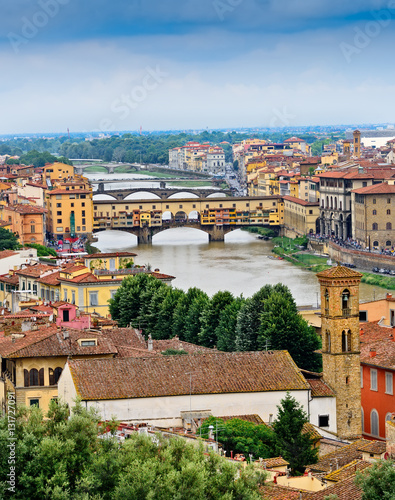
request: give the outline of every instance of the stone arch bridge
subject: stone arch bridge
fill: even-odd
[[[104,194],[111,196],[116,200],[124,200],[130,195],[135,193],[144,192],[151,193],[161,199],[167,199],[174,194],[183,193],[189,193],[194,195],[198,198],[206,198],[211,195],[225,194],[227,196],[231,196],[231,190],[209,189],[172,188],[146,188],[142,187],[138,188],[113,189],[109,190],[105,190],[103,182],[98,182],[98,188],[93,193],[93,195]]]
[[[275,217],[282,209],[283,203],[281,196],[265,196],[261,197],[236,197],[197,198],[126,200],[94,200],[94,232],[103,231],[107,229],[124,231],[137,235],[138,243],[147,244],[152,243],[152,238],[158,233],[171,228],[186,227],[198,229],[205,232],[209,235],[209,241],[224,241],[225,234],[248,225],[267,227],[280,226]],[[219,224],[215,223],[202,223],[200,214],[208,210],[215,210],[218,209],[235,209],[243,214],[247,222],[239,223],[235,220],[230,223]],[[134,210],[159,214],[157,218],[151,218],[151,223],[135,226],[133,216]],[[266,213],[265,217],[260,216],[260,222],[252,219],[252,215],[257,212]],[[171,214],[171,219],[162,218],[165,213]]]

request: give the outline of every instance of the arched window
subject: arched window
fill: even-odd
[[[44,386],[44,367],[39,370],[35,369],[31,369],[28,375],[29,383],[28,387],[29,386]],[[25,384],[26,382],[26,376],[25,374]]]
[[[371,435],[375,436],[379,436],[379,418],[378,413],[374,408],[371,412],[370,419],[370,431]]]
[[[374,240],[376,241],[373,241],[373,247],[378,247],[379,244],[378,241]]]
[[[377,210],[374,209],[372,213],[373,215],[377,215]]]
[[[56,369],[55,367],[54,374],[55,380],[55,384],[57,384],[59,379],[62,372],[62,368],[58,367]]]
[[[351,331],[349,330],[343,330],[342,333],[342,352],[350,352],[351,350]]]
[[[342,201],[339,201],[339,209],[342,210]]]
[[[392,224],[391,222],[387,222],[386,225],[386,230],[392,230]]]
[[[325,302],[325,314],[329,314],[329,293],[327,289],[326,288],[324,296]]]
[[[364,433],[364,411],[362,407],[361,408],[361,418],[362,430]]]
[[[327,330],[326,333],[326,344],[327,348],[326,350],[328,353],[331,352],[331,335],[329,330]]]
[[[54,371],[52,368],[49,368],[49,384],[52,385],[57,385],[59,378],[62,372],[62,368],[58,367],[56,367]]]
[[[378,230],[378,224],[377,223],[373,223],[372,226],[372,230]]]
[[[321,204],[322,208],[324,208],[324,199],[322,199],[322,203]]]
[[[392,413],[387,413],[385,417],[385,421],[389,421],[392,420]]]
[[[386,246],[390,247],[391,245],[391,241],[389,240],[386,241]]]
[[[329,198],[327,195],[326,200],[326,208],[329,208]]]
[[[351,305],[350,300],[350,293],[348,289],[345,289],[342,293],[342,305],[343,313],[345,309],[346,310],[350,309]]]
[[[36,369],[31,369],[29,375],[29,386],[38,386],[39,384],[39,377],[38,370]]]
[[[331,195],[330,202],[330,208],[333,209],[333,198]]]
[[[390,215],[391,214],[391,210],[389,209],[387,209],[387,215]]]
[[[336,211],[337,209],[337,199],[335,196],[334,201],[334,207]]]

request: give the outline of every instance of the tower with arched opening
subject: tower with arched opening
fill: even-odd
[[[361,421],[360,353],[359,324],[359,285],[363,275],[342,265],[317,273],[320,284],[321,296],[322,339],[323,372],[324,378],[336,393],[337,432],[340,437],[346,439],[354,439],[360,436],[362,432]]]

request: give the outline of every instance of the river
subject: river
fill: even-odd
[[[153,245],[137,245],[137,238],[133,235],[120,231],[106,231],[97,233],[98,242],[93,244],[102,251],[130,251],[137,254],[135,261],[138,265],[150,264],[153,269],[159,268],[161,272],[174,276],[173,286],[186,290],[190,287],[199,287],[211,296],[219,290],[229,290],[235,295],[251,296],[265,284],[274,284],[281,282],[289,287],[298,306],[316,306],[319,301],[319,283],[314,273],[295,266],[284,260],[270,259],[272,243],[260,240],[253,234],[239,230],[230,233],[225,236],[225,242],[208,243],[208,235],[198,230],[187,228],[178,228],[164,231],[153,237]],[[130,180],[134,179],[133,186],[137,187],[138,179],[147,178],[141,174],[118,174],[90,173],[85,175],[93,182],[98,179],[113,180],[121,178],[125,179],[125,183],[118,183],[117,188],[130,187]],[[361,283],[360,292],[360,301],[362,302],[385,297],[386,290]],[[141,193],[137,195],[142,198]]]

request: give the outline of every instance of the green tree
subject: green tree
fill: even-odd
[[[316,462],[318,458],[318,450],[313,448],[314,442],[309,433],[302,433],[304,424],[308,422],[308,418],[301,405],[287,392],[286,398],[282,399],[278,407],[278,414],[273,426],[275,437],[275,444],[276,454],[281,456],[290,463],[292,474],[303,473],[305,466]]]
[[[264,310],[261,315],[261,321],[258,338],[258,349],[264,349],[267,342],[270,346],[270,349],[277,350],[288,350],[297,365],[301,368],[313,371],[321,371],[321,359],[320,355],[313,352],[321,347],[320,341],[314,330],[298,313],[295,302],[288,288],[282,285],[276,285],[271,295],[264,303]]]
[[[395,462],[392,460],[379,460],[370,467],[362,471],[358,471],[357,474],[356,484],[362,489],[362,500],[395,500]]]
[[[243,306],[245,301],[244,297],[238,297],[224,308],[220,314],[219,323],[216,329],[215,334],[217,341],[217,346],[218,350],[223,351],[232,352],[236,350],[235,344],[236,332],[236,328],[239,312]]]
[[[19,243],[17,238],[14,233],[8,230],[1,227],[0,228],[0,250],[7,250],[5,249],[13,250],[17,249],[19,247]]]
[[[114,297],[109,302],[109,308],[112,318],[116,320],[121,327],[128,327],[131,323],[133,327],[144,327],[146,323],[146,315],[148,314],[149,304],[155,292],[158,288],[166,286],[165,284],[153,276],[146,273],[141,273],[135,276],[128,276],[123,280]]]
[[[111,434],[99,437],[98,418],[94,411],[88,411],[78,402],[67,419],[69,409],[62,403],[53,403],[45,420],[39,408],[18,408],[15,429],[15,449],[17,483],[15,491],[11,491],[5,479],[10,470],[9,453],[0,453],[0,498],[39,500],[43,498],[58,500],[74,499],[83,500],[107,500],[128,498],[139,500],[159,498],[164,499],[236,499],[259,500],[258,492],[264,477],[252,468],[243,469],[214,454],[204,455],[202,447],[198,448],[179,438],[169,440],[157,435],[155,440],[137,433],[121,444]],[[4,415],[0,420],[0,444],[3,450],[8,450],[9,438],[8,418]],[[112,420],[109,425],[114,430],[118,424]]]
[[[189,313],[189,309],[196,298],[201,297],[206,295],[203,291],[196,287],[192,287],[182,296],[178,302],[174,311],[173,320],[173,336],[177,335],[181,340],[185,340],[186,329],[187,325],[187,317]]]
[[[179,289],[174,289],[170,287],[167,287],[167,294],[157,310],[157,321],[155,325],[152,329],[152,337],[155,339],[170,339],[173,335],[173,326],[174,322],[173,317],[178,304],[185,295],[185,292]]]
[[[217,343],[217,339],[215,333],[217,326],[218,328],[221,313],[225,307],[234,301],[233,295],[228,291],[220,291],[214,294],[209,303],[207,308],[203,310],[201,318],[201,330],[199,333],[199,344],[208,347],[214,347]]]
[[[249,455],[253,455],[253,459],[273,457],[274,449],[274,434],[271,428],[263,424],[257,424],[239,419],[235,418],[230,419],[224,422],[221,418],[210,417],[204,421],[199,430],[199,435],[204,438],[208,439],[210,432],[209,426],[213,427],[212,431],[215,439],[222,444],[227,456],[230,457],[231,453],[235,454],[242,453],[249,461]]]
[[[190,305],[186,318],[185,327],[184,332],[186,341],[197,344],[199,343],[199,335],[202,325],[201,320],[203,312],[209,305],[210,301],[208,296],[205,292],[201,291],[201,294],[197,295],[193,300]]]

